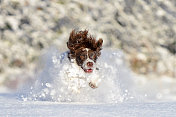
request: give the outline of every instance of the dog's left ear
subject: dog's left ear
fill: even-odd
[[[97,46],[96,50],[97,56],[100,56],[101,54],[101,52],[100,52],[102,48],[103,40],[100,38],[96,43],[96,48]]]
[[[97,41],[96,45],[97,49],[101,50],[102,44],[103,44],[103,40],[101,38]]]

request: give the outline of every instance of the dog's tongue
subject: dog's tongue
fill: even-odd
[[[93,70],[91,69],[86,69],[85,72],[88,73],[92,73]]]

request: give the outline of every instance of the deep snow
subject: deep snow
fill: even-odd
[[[124,61],[123,60],[123,53],[120,51],[107,49],[103,49],[101,57],[98,59],[97,63],[97,67],[99,68],[98,72],[97,72],[92,75],[87,75],[86,73],[87,80],[91,79],[91,77],[100,77],[101,81],[99,84],[98,88],[94,89],[90,88],[88,85],[88,81],[84,84],[85,86],[81,88],[80,87],[79,93],[75,93],[74,91],[70,90],[69,81],[65,81],[68,79],[66,73],[67,75],[67,71],[69,72],[68,76],[73,76],[78,75],[78,77],[82,78],[83,75],[80,70],[79,74],[77,74],[77,69],[70,67],[70,63],[67,57],[67,53],[63,53],[57,52],[59,51],[55,49],[51,49],[47,54],[43,55],[43,63],[45,63],[44,67],[41,72],[37,74],[37,80],[33,86],[31,86],[31,89],[27,95],[25,91],[25,94],[21,96],[25,100],[40,100],[62,102],[68,102],[101,103],[116,103],[131,100],[136,100],[134,101],[142,100],[144,96],[142,95],[138,95],[136,99],[136,94],[134,91],[133,78],[129,70],[125,65]]]
[[[88,85],[84,88],[80,89],[80,93],[74,93],[69,91],[67,85],[64,85],[61,73],[63,73],[64,66],[69,64],[66,55],[60,53],[55,49],[51,49],[48,53],[43,56],[42,65],[45,64],[42,69],[38,70],[36,74],[37,81],[31,86],[27,86],[30,84],[26,84],[20,89],[15,93],[0,93],[0,116],[44,116],[71,117],[69,116],[78,117],[88,116],[109,117],[172,117],[176,117],[176,93],[175,80],[165,78],[150,80],[135,77],[133,73],[127,67],[124,62],[123,53],[120,51],[108,49],[104,49],[100,58],[99,57],[98,65],[100,69],[99,74],[102,80],[98,88],[96,89],[91,89]]]
[[[2,117],[6,116],[8,117],[15,116],[28,117],[26,116],[47,117],[51,116],[54,117],[175,117],[176,115],[176,102],[172,102],[148,103],[140,103],[132,102],[134,103],[129,103],[107,104],[92,104],[72,103],[63,103],[57,102],[37,101],[28,101],[24,102],[14,98],[14,96],[10,95],[5,95],[1,94],[0,97],[0,116]]]

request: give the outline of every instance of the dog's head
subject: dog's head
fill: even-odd
[[[101,52],[100,52],[102,48],[103,40],[101,39],[100,38],[97,42],[96,40],[93,36],[89,35],[87,30],[83,31],[78,31],[77,33],[74,29],[70,34],[69,41],[67,42],[67,46],[70,50],[69,54],[68,56],[70,60],[73,59],[75,59],[78,66],[79,66],[87,73],[92,73],[94,69],[95,71],[96,65],[96,63],[95,65],[97,59],[101,54]]]

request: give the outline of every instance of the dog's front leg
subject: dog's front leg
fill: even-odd
[[[97,88],[98,88],[98,86],[101,81],[101,80],[97,78],[98,79],[93,79],[89,82],[89,86],[94,89]]]
[[[97,88],[98,88],[94,83],[90,82],[89,81],[89,86],[94,89]]]

